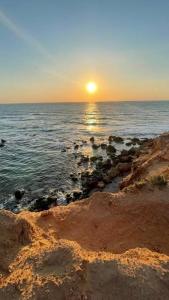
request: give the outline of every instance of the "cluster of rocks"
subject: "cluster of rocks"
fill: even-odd
[[[106,154],[106,159],[101,155],[97,154],[94,156],[89,157],[82,154],[79,161],[77,163],[79,166],[87,164],[92,164],[92,171],[87,169],[78,176],[74,174],[71,174],[70,177],[74,182],[80,181],[81,189],[73,191],[72,194],[67,194],[66,197],[67,203],[88,197],[93,190],[103,190],[107,184],[111,183],[115,177],[122,177],[131,171],[132,165],[135,158],[139,156],[142,146],[148,139],[141,140],[137,138],[131,138],[130,141],[125,143],[126,146],[130,146],[129,150],[124,149],[119,153],[117,155],[117,150],[114,145],[112,145],[113,142],[116,143],[124,144],[124,140],[122,137],[114,136],[109,136],[108,143],[97,144],[94,137],[90,138],[91,145],[94,150],[101,148]]]
[[[127,173],[131,171],[133,164],[134,159],[140,155],[140,152],[145,143],[150,140],[146,139],[143,140],[136,138],[127,139],[130,141],[125,142],[123,138],[118,136],[109,136],[107,143],[101,143],[97,144],[94,137],[90,138],[91,147],[95,150],[95,155],[90,157],[82,154],[76,156],[76,158],[80,157],[80,161],[77,161],[78,166],[83,166],[85,170],[76,174],[73,173],[69,175],[71,179],[74,184],[78,183],[79,189],[77,188],[70,193],[65,194],[66,203],[69,204],[70,202],[82,199],[87,198],[93,190],[103,190],[107,184],[111,183],[115,178],[120,177],[124,177]],[[49,209],[51,207],[58,205],[58,199],[57,195],[49,195],[40,197],[34,200],[30,208],[31,211],[40,211]],[[24,195],[25,191],[23,190],[15,190],[15,197],[17,204],[21,200]],[[115,143],[124,144],[131,148],[124,149],[119,153],[115,147]],[[74,150],[78,150],[81,146],[87,143],[86,141],[82,141],[82,145],[74,144]],[[97,150],[100,148],[102,151],[103,155],[100,155]],[[88,168],[89,165],[93,167]]]

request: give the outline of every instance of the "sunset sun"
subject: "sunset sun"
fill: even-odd
[[[86,89],[89,94],[94,94],[97,90],[97,86],[95,82],[88,82],[86,86]]]

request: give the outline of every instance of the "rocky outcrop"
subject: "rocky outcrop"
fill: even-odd
[[[97,192],[87,199],[78,201],[66,206],[58,206],[42,212],[22,212],[17,215],[1,210],[0,216],[0,299],[25,299],[43,299],[112,299],[121,300],[126,299],[169,300],[169,237],[168,233],[169,223],[169,189],[168,185],[169,135],[163,135],[150,143],[150,141],[140,149],[141,155],[134,161],[131,172],[125,180],[125,187],[120,193],[105,193]],[[117,168],[110,168],[108,172],[112,172],[112,176],[116,176]],[[100,180],[100,189],[104,183]],[[131,162],[123,162],[127,164]]]

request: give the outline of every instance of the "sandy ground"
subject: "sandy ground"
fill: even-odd
[[[166,179],[169,173],[169,135],[166,134],[155,140],[152,146],[148,146],[136,161],[131,173],[123,182],[124,189],[120,192],[115,194],[109,193],[96,193],[88,199],[71,204],[65,207],[58,207],[39,213],[23,212],[17,215],[3,210],[0,213],[0,299],[36,299],[41,300],[52,299],[113,299],[117,300],[128,299],[155,299],[169,300],[169,185],[162,187],[150,185],[149,179],[153,176],[165,174]],[[141,188],[134,183],[144,179],[146,183]]]

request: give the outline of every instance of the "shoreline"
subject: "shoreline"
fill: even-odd
[[[13,299],[20,300],[47,299],[52,300],[56,295],[58,299],[104,299],[106,294],[107,299],[114,299],[118,300],[127,299],[135,300],[154,299],[167,300],[169,296],[169,238],[168,234],[169,218],[169,132],[150,141],[146,141],[139,155],[132,163],[131,172],[122,180],[121,189],[118,193],[97,192],[87,199],[73,202],[66,206],[58,206],[42,212],[34,212],[24,211],[16,215],[11,212],[3,210],[0,211],[0,258],[0,299]]]
[[[133,160],[137,157],[143,149],[145,144],[152,141],[151,139],[145,138],[139,138],[135,137],[131,138],[127,137],[123,138],[119,136],[109,136],[107,139],[99,140],[93,136],[88,139],[90,140],[82,140],[78,142],[74,142],[72,146],[66,146],[61,149],[61,155],[68,155],[71,153],[72,164],[75,164],[75,172],[69,174],[69,179],[71,183],[72,187],[70,192],[65,190],[58,190],[57,193],[54,189],[51,193],[46,194],[43,192],[38,195],[36,191],[32,191],[32,195],[28,193],[28,191],[23,188],[15,190],[11,201],[7,201],[5,206],[1,208],[10,210],[17,213],[25,209],[32,211],[40,211],[48,209],[57,205],[66,205],[72,202],[82,199],[87,198],[95,192],[100,191],[118,192],[120,188],[120,184],[123,178],[130,172]]]

